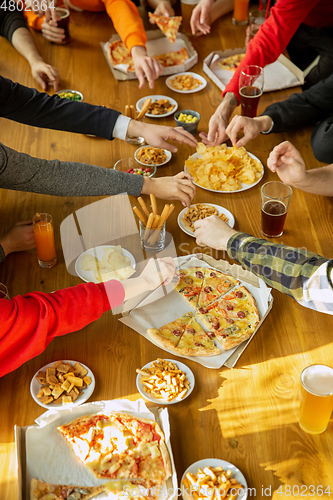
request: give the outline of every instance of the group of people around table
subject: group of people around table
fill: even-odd
[[[217,145],[228,139],[236,146],[243,146],[260,133],[282,132],[309,124],[315,125],[311,142],[316,159],[329,163],[333,163],[333,100],[333,2],[329,0],[276,0],[266,20],[248,46],[245,57],[224,92],[222,102],[209,121],[208,134],[201,132],[200,137],[206,145]],[[159,273],[152,259],[139,277],[120,282],[114,280],[100,284],[88,283],[50,293],[34,292],[0,302],[0,377],[10,372],[43,351],[54,337],[79,330],[125,300],[172,280],[176,264],[171,258],[158,259]],[[64,196],[85,196],[110,195],[126,192],[131,195],[154,193],[159,199],[178,200],[188,207],[195,194],[195,187],[189,174],[181,171],[177,176],[153,179],[80,163],[39,159],[13,150],[0,143],[0,188]],[[273,243],[232,229],[216,216],[194,223],[197,244],[227,251],[229,256],[260,277],[271,286],[293,297],[303,306],[333,315],[332,260],[313,253]],[[34,126],[93,135],[111,140],[115,138],[126,140],[127,134],[143,136],[150,145],[176,151],[176,146],[166,141],[173,140],[195,147],[197,140],[182,128],[164,127],[138,122],[105,107],[63,100],[13,82],[0,76],[0,117]],[[303,93],[293,95],[286,101],[269,106],[262,115],[254,119],[236,116],[229,122],[230,116],[239,102],[238,79],[242,66],[249,64],[265,65],[274,61],[286,47],[298,67],[305,68],[319,55],[319,62],[308,75]],[[146,54],[146,36],[141,19],[133,2],[126,0],[67,0],[71,7],[94,11],[107,11],[124,43],[132,54],[140,89],[145,84],[145,76],[151,89],[162,71],[159,65]],[[333,197],[333,164],[308,171],[299,153],[291,143],[285,142],[273,148],[267,162],[268,166],[283,182],[310,193]],[[59,82],[58,70],[46,63],[38,52],[21,11],[5,9],[3,3],[0,9],[0,31],[29,62],[35,79],[44,91],[49,83],[57,90]],[[207,35],[214,20],[233,8],[233,0],[201,0],[193,12],[191,22],[192,34]],[[28,250],[35,246],[31,221],[22,221],[0,236],[0,263],[11,252]],[[57,19],[52,9],[45,9],[45,0],[43,6],[28,14],[28,23],[50,41],[61,43],[63,32],[57,25]],[[148,0],[156,14],[174,15],[173,7],[169,0]],[[243,137],[238,139],[238,132],[243,132]]]

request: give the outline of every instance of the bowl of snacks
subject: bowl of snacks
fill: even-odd
[[[84,95],[80,92],[76,90],[69,89],[65,89],[57,92],[55,93],[61,98],[63,98],[68,100],[80,102],[84,100]]]
[[[196,133],[201,116],[198,112],[191,110],[181,110],[174,115],[174,118],[177,125],[182,127],[193,134]]]
[[[151,162],[157,166],[162,166],[169,162],[173,154],[169,151],[161,148],[157,148],[149,146],[143,146],[136,150],[134,156],[137,162],[138,162],[144,166],[151,164]]]
[[[114,166],[114,169],[122,172],[149,177],[153,177],[155,175],[157,168],[156,164],[150,160],[143,164],[138,162],[135,158],[131,157],[132,158],[124,158],[117,161]]]

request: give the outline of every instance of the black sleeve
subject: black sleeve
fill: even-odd
[[[324,119],[333,113],[333,75],[315,85],[302,93],[293,94],[287,100],[270,105],[263,114],[271,117],[274,123],[272,131],[277,133],[287,131],[310,123],[314,123]]]
[[[0,116],[17,122],[38,127],[85,134],[91,134],[111,140],[113,138],[112,134],[115,123],[120,113],[112,109],[107,108],[103,106],[95,106],[87,103],[71,101],[63,99],[56,95],[50,96],[46,93],[42,93],[14,82],[0,76]]]
[[[8,0],[1,0],[0,5],[0,35],[6,38],[11,42],[13,34],[18,28],[23,27],[27,28],[26,22],[22,11],[18,7],[14,0],[10,5]],[[23,4],[21,1],[20,5],[23,10]],[[14,10],[9,10],[9,7]]]

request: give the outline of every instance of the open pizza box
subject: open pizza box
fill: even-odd
[[[87,403],[77,407],[67,408],[58,410],[50,409],[37,418],[34,425],[23,427],[15,426],[14,430],[15,434],[18,486],[18,500],[30,500],[30,482],[32,477],[49,483],[82,486],[98,486],[107,482],[107,479],[97,479],[92,473],[74,454],[70,446],[56,429],[56,427],[83,416],[100,412],[116,411],[128,413],[136,417],[145,418],[156,421],[159,425],[164,434],[171,461],[172,475],[165,483],[158,500],[176,500],[178,483],[170,440],[170,426],[167,408],[147,407],[143,399],[132,401],[124,399],[120,400],[102,401]],[[96,499],[103,500],[113,498],[102,492]]]
[[[176,42],[173,44],[162,34],[160,30],[152,30],[146,31],[147,39],[146,47],[149,56],[153,56],[169,52],[178,51],[186,47],[189,57],[183,64],[167,67],[163,69],[163,76],[179,73],[187,71],[195,65],[198,61],[198,54],[194,49],[188,38],[185,34],[179,33],[178,32]],[[104,43],[101,42],[101,46],[106,59],[112,73],[115,79],[124,81],[127,80],[138,79],[134,72],[126,73],[127,65],[119,65],[116,67],[112,66],[108,53],[110,44],[115,41],[120,40],[119,35],[113,35],[108,42]]]
[[[263,280],[236,264],[231,265],[228,261],[215,259],[208,255],[202,254],[191,254],[193,255],[175,258],[177,268],[187,268],[200,266],[214,268],[233,276],[245,286],[255,298],[260,316],[260,321],[255,331],[249,339],[233,349],[223,351],[219,343],[215,342],[221,350],[221,354],[213,356],[183,356],[170,350],[162,348],[173,356],[185,358],[196,362],[208,368],[217,369],[223,366],[233,368],[271,310],[273,302],[270,288],[265,284]],[[170,283],[165,289],[163,294],[160,287],[148,295],[130,310],[122,311],[123,317],[118,320],[139,333],[152,343],[160,348],[146,333],[148,328],[157,328],[174,320],[189,312],[194,313],[194,309],[178,294]],[[196,318],[203,328],[207,331],[204,325]]]
[[[288,58],[281,54],[277,60],[273,63],[268,65],[264,68],[264,86],[263,91],[266,92],[284,89],[302,85],[304,82],[304,76],[303,71],[290,61]],[[203,65],[203,70],[216,85],[223,91],[233,76],[234,72],[222,69],[221,68],[218,63],[223,59],[230,56],[241,53],[245,53],[246,49],[245,47],[231,50],[211,52],[204,60]]]

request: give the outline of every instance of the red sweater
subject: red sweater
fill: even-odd
[[[54,337],[61,336],[81,329],[98,318],[105,312],[122,304],[125,294],[122,284],[114,279],[106,283],[97,285],[92,283],[82,284],[52,293],[33,292],[22,296],[18,296],[10,300],[0,299],[0,377],[14,370],[27,361],[43,352]]]
[[[271,10],[271,14],[248,45],[245,56],[230,82],[226,87],[223,93],[232,92],[239,98],[239,90],[238,85],[241,69],[245,66],[251,64],[263,67],[275,61],[286,48],[293,35],[302,23],[316,28],[329,27],[333,27],[333,0],[277,0],[276,4]]]

